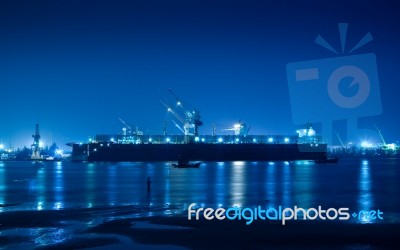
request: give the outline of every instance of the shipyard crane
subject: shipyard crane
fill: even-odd
[[[40,159],[40,139],[41,137],[39,131],[39,124],[36,124],[35,130],[35,134],[33,135],[32,136],[34,140],[32,146],[31,144],[32,150],[31,160],[32,159]]]
[[[187,123],[184,118],[183,118],[173,109],[164,101],[161,99],[159,99],[162,104],[166,107],[168,112],[172,113],[179,122],[183,124],[183,128],[176,122],[173,120],[172,120],[177,128],[186,136],[186,135],[190,135],[189,128],[190,128],[190,124],[187,124]]]
[[[200,114],[195,108],[193,111],[185,110],[182,104],[182,101],[177,96],[171,88],[167,89],[175,99],[176,101],[176,105],[181,108],[184,116],[183,117],[169,105],[164,101],[160,99],[161,102],[168,110],[170,112],[176,117],[183,126],[179,126],[179,127],[181,131],[183,130],[185,136],[198,136],[198,127],[204,124],[201,120]],[[177,125],[177,123],[174,124]]]
[[[124,125],[127,130],[128,128],[128,134],[139,135],[143,135],[143,132],[138,130],[138,127],[135,127],[135,129],[131,128],[133,127],[131,126],[125,121],[121,118],[118,118],[120,122]]]
[[[177,106],[181,107],[182,109],[183,111],[184,109],[182,105],[182,103],[175,93],[173,91],[171,88],[168,88],[168,91],[172,94],[176,101]]]
[[[169,106],[166,102],[161,99],[159,99],[162,104],[166,107],[168,112],[172,113],[180,122],[184,124],[185,123],[185,119],[184,119]]]
[[[343,149],[346,149],[346,147],[343,142],[340,136],[336,131],[335,133]]]
[[[247,125],[240,120],[239,119],[238,123],[234,124],[235,125],[231,128],[221,130],[224,131],[234,131],[234,135],[245,136],[247,135],[251,127],[252,126],[247,127]]]
[[[175,125],[181,132],[185,134],[184,128],[183,130],[180,125],[176,122],[173,120],[172,121]]]
[[[376,125],[375,123],[374,126],[378,132],[379,135],[382,142],[382,145],[385,147],[387,145],[385,140],[381,132]]]
[[[128,133],[131,132],[132,134],[132,127],[126,122],[121,118],[118,118],[119,121],[128,129]]]

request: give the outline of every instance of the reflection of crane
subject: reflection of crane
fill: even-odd
[[[35,139],[34,140],[32,145],[32,152],[31,159],[40,159],[40,139],[41,137],[39,133],[39,124],[36,124],[35,134],[31,136]]]

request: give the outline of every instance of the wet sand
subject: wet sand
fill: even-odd
[[[289,222],[283,227],[279,222],[263,221],[256,221],[247,226],[244,221],[216,221],[196,220],[187,221],[186,213],[176,216],[161,216],[134,218],[121,218],[131,214],[143,212],[147,209],[128,206],[120,207],[88,209],[76,209],[52,211],[28,211],[6,212],[0,213],[0,246],[10,246],[23,248],[23,242],[31,242],[35,240],[30,235],[5,235],[3,230],[15,230],[23,228],[52,228],[67,229],[73,227],[75,223],[84,223],[89,222],[95,218],[102,218],[101,222],[86,227],[76,231],[71,235],[60,241],[47,244],[35,245],[36,249],[81,249],[85,248],[104,249],[130,249],[134,248],[157,249],[262,249],[270,248],[275,249],[372,249],[395,249],[400,243],[400,224],[354,224],[334,222],[303,221]],[[162,207],[154,210],[163,211]]]

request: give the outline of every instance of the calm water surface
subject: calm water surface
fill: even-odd
[[[276,207],[281,206],[291,207],[295,205],[305,208],[321,206],[328,208],[348,207],[351,211],[378,209],[384,212],[384,221],[390,223],[400,223],[400,159],[343,159],[337,164],[316,164],[307,161],[291,162],[204,162],[199,169],[173,169],[170,163],[95,163],[59,162],[19,162],[5,161],[0,163],[0,211],[59,209],[74,208],[85,208],[126,205],[161,206],[168,204],[183,208],[192,203],[200,204],[211,207],[254,206]],[[146,179],[149,175],[152,181],[151,190],[147,191]]]

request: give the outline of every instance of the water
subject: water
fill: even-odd
[[[379,210],[384,212],[384,223],[400,223],[400,217],[400,159],[341,159],[338,164],[316,164],[307,161],[289,162],[204,162],[199,169],[173,169],[170,163],[95,163],[59,162],[16,162],[8,161],[0,162],[0,212],[20,210],[52,210],[74,208],[91,208],[109,206],[134,205],[141,206],[162,206],[169,205],[178,207],[184,210],[191,202],[210,207],[228,207],[236,205],[240,206],[291,207],[295,205],[305,208],[322,206],[328,208],[348,207],[352,213],[361,210]],[[150,193],[148,192],[146,182],[149,175],[152,181]]]

